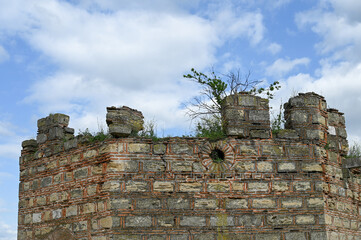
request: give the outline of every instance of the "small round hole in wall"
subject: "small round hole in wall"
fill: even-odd
[[[216,163],[220,163],[224,161],[225,155],[223,151],[217,148],[215,149],[213,149],[209,155],[213,162]]]

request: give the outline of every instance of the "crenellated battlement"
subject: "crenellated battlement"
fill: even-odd
[[[111,136],[102,141],[86,142],[81,135],[74,137],[74,130],[68,127],[69,117],[63,114],[53,114],[39,120],[37,140],[27,140],[22,143],[23,150],[20,159],[19,222],[18,239],[86,239],[107,240],[120,239],[155,240],[191,240],[246,239],[255,240],[268,239],[299,240],[348,239],[361,239],[360,223],[361,161],[357,159],[344,159],[348,149],[344,115],[337,110],[328,108],[324,98],[314,93],[300,94],[292,98],[284,105],[285,129],[272,135],[268,100],[244,93],[226,97],[222,110],[223,124],[227,137],[216,141],[211,141],[205,138],[167,138],[156,141],[132,136],[143,128],[143,116],[141,112],[127,107],[108,107],[106,119]]]

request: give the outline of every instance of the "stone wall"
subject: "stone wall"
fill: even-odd
[[[267,100],[243,94],[228,98],[223,110],[223,119],[228,137],[217,142],[202,138],[169,138],[158,141],[129,137],[129,129],[140,129],[141,113],[128,108],[120,108],[136,114],[136,118],[127,115],[132,122],[108,121],[108,125],[118,123],[113,137],[100,142],[89,143],[82,141],[82,137],[74,137],[68,127],[68,118],[64,115],[56,114],[40,120],[38,140],[24,140],[20,161],[19,224],[18,239],[76,239],[115,240],[126,239],[149,240],[230,240],[234,239],[271,240],[361,239],[360,222],[360,164],[354,161],[346,164],[344,157],[347,151],[345,124],[343,115],[334,109],[327,109],[324,98],[314,93],[301,94],[291,99],[285,106],[286,128],[273,136],[270,130]],[[124,111],[109,107],[107,119],[120,119]],[[128,125],[124,129],[121,124]]]

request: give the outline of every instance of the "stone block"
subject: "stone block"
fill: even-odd
[[[257,162],[257,172],[272,172],[273,170],[273,164],[272,162],[260,161],[261,162]]]
[[[205,217],[201,216],[182,216],[180,220],[180,226],[197,227],[205,227],[206,225],[206,221]]]
[[[110,152],[117,153],[118,151],[118,145],[117,143],[113,143],[109,144],[107,143],[105,144],[101,146],[100,146],[99,150],[99,154],[108,153],[112,153]]]
[[[306,235],[306,233],[302,232],[291,232],[289,233],[285,233],[285,240],[307,240]]]
[[[237,161],[235,164],[234,169],[239,172],[242,172],[255,171],[255,163],[250,161]]]
[[[61,140],[65,137],[64,132],[64,130],[60,127],[53,127],[49,129],[48,139],[51,140],[57,139],[61,139]]]
[[[73,189],[70,191],[70,195],[71,199],[74,199],[83,197],[82,190],[79,188],[75,188],[77,189]]]
[[[87,204],[83,204],[82,210],[83,208],[83,213],[87,214],[90,213],[94,213],[96,210],[96,205],[93,203],[85,203]]]
[[[239,153],[242,155],[258,155],[258,146],[252,145],[240,145],[239,148]]]
[[[80,154],[73,154],[70,156],[70,160],[72,163],[79,162],[81,158]]]
[[[230,190],[230,183],[226,182],[216,182],[212,183],[212,182],[207,184],[207,190],[210,192],[229,192]]]
[[[251,138],[262,139],[266,139],[270,138],[271,134],[269,129],[256,129],[258,130],[253,129],[251,130],[250,131],[250,136]]]
[[[165,154],[166,150],[166,145],[164,144],[154,144],[153,147],[153,153],[156,154]]]
[[[238,222],[240,226],[247,227],[257,227],[262,225],[262,217],[261,215],[257,215],[253,214],[249,215],[245,214],[238,217]]]
[[[149,198],[151,199],[140,199],[136,200],[136,208],[141,209],[157,209],[161,208],[161,203],[159,199]]]
[[[130,199],[111,199],[110,202],[110,208],[113,209],[131,209],[132,206],[131,201]]]
[[[92,166],[91,167],[91,174],[94,175],[98,175],[103,173],[103,164],[96,164]]]
[[[152,235],[148,237],[147,240],[166,240],[166,235]]]
[[[244,209],[248,208],[248,200],[246,199],[226,199],[226,209]]]
[[[132,143],[128,144],[128,152],[131,153],[149,153],[150,151],[150,144],[138,143]]]
[[[82,167],[84,168],[76,169],[74,172],[74,177],[75,179],[79,179],[84,178],[88,176],[88,167]]]
[[[171,199],[167,199],[167,205],[169,209],[180,209],[184,210],[186,209],[190,209],[190,204],[189,199],[182,198],[178,198],[174,199],[170,198]]]
[[[267,219],[267,223],[271,225],[289,225],[293,223],[293,217],[290,215],[268,215],[266,219]]]
[[[252,202],[252,206],[255,208],[275,208],[276,206],[276,201],[274,199],[264,198],[261,198],[257,199],[253,199]]]
[[[149,190],[149,187],[147,182],[133,181],[128,181],[126,184],[126,191],[133,192],[145,192]]]
[[[297,215],[296,218],[296,224],[314,224],[315,222],[315,217],[312,215]]]
[[[87,229],[87,221],[82,221],[78,222],[71,224],[73,225],[72,228],[74,232],[81,231],[86,231]]]
[[[41,181],[41,186],[42,188],[50,186],[52,183],[52,177],[50,176],[48,177],[42,178]]]
[[[108,191],[111,192],[120,191],[120,183],[118,181],[112,180],[113,181],[109,181],[105,182],[102,186],[102,190],[104,191]]]
[[[62,209],[56,209],[52,211],[52,215],[53,219],[58,219],[62,217]]]
[[[66,217],[76,216],[77,214],[77,207],[76,205],[72,205],[66,208]]]
[[[126,234],[122,233],[124,234],[114,234],[113,239],[111,240],[141,240],[143,239],[141,234],[137,235],[133,234]]]
[[[256,234],[255,236],[255,240],[281,240],[282,238],[281,239],[281,234],[279,233],[267,233],[263,234],[263,233],[261,234]]]
[[[57,161],[55,160],[53,161],[51,161],[47,162],[46,166],[46,170],[47,169],[51,170],[57,167]]]
[[[296,130],[290,129],[282,129],[277,133],[276,134],[276,138],[285,139],[299,139],[299,135]]]
[[[193,161],[173,161],[171,162],[170,163],[172,172],[173,171],[178,171],[187,172],[191,172],[192,170]]]
[[[138,170],[138,163],[137,161],[129,160],[131,161],[125,160],[112,160],[108,163],[107,168],[107,172],[137,172]]]
[[[40,196],[36,198],[36,202],[38,206],[41,206],[46,204],[46,197],[44,196]]]
[[[29,139],[31,140],[27,140],[23,141],[21,145],[22,145],[22,147],[24,150],[35,151],[38,147],[37,141],[33,139]]]
[[[154,191],[163,192],[173,192],[174,190],[174,183],[172,182],[156,181],[155,181],[153,185],[153,189]]]
[[[143,162],[143,170],[147,172],[164,172],[166,169],[166,163],[162,161],[158,160],[159,161],[148,160]]]
[[[24,218],[24,224],[31,224],[33,221],[33,215],[31,214],[26,214]],[[35,217],[38,218],[38,216]]]
[[[111,124],[108,125],[109,129],[109,134],[110,134],[114,137],[127,137],[131,134],[132,130],[131,126],[127,125]]]
[[[64,149],[67,151],[73,148],[76,148],[78,145],[78,141],[75,137],[74,139],[70,139],[65,142],[64,143]]]
[[[248,182],[247,184],[247,188],[248,192],[267,192],[269,188],[269,184],[266,182]]]
[[[179,186],[179,191],[182,192],[198,192],[202,191],[202,184],[197,182],[190,182],[188,183],[180,183]]]
[[[311,232],[310,234],[311,240],[326,240],[328,239],[326,233],[327,232]]]
[[[215,234],[211,233],[201,233],[199,234],[194,234],[193,240],[214,240],[215,238]],[[236,238],[231,238],[234,239]]]
[[[194,173],[198,172],[203,172],[207,170],[200,162],[193,162],[192,167],[193,174]]]
[[[302,166],[302,170],[306,172],[323,172],[323,169],[321,163],[303,163]]]
[[[249,107],[253,107],[258,105],[257,98],[257,97],[253,95],[243,94],[239,94],[238,97],[238,105],[240,106]]]
[[[176,234],[174,235],[170,235],[170,240],[188,240],[189,238],[188,239],[188,234]]]
[[[33,213],[32,218],[32,222],[34,223],[38,223],[42,221],[42,214],[40,213]]]
[[[125,217],[125,226],[128,227],[148,227],[152,226],[152,220],[150,216],[129,216]]]
[[[282,146],[272,145],[265,145],[263,146],[262,147],[262,155],[275,155],[280,156],[284,154],[284,152]]]
[[[318,140],[324,140],[325,138],[325,132],[321,130],[306,129],[306,137],[307,139]]]
[[[229,136],[237,136],[243,138],[243,137],[247,137],[248,132],[247,131],[244,127],[240,126],[226,126],[225,129],[226,135]]]
[[[296,191],[307,191],[311,190],[311,186],[310,182],[298,181],[299,182],[294,182],[293,184],[295,192]]]
[[[195,208],[202,209],[216,209],[218,205],[218,200],[214,199],[195,199],[195,200],[194,204]]]
[[[166,227],[173,227],[175,224],[175,217],[173,216],[158,216],[157,219],[157,223],[159,226]]]
[[[228,108],[224,108],[222,114],[225,119],[227,119],[227,122],[235,123],[239,123],[246,120],[245,117],[245,111],[241,109],[231,108],[233,107],[226,107]]]
[[[308,113],[306,111],[302,111],[298,110],[299,111],[295,111],[291,112],[290,117],[290,119],[289,119],[292,123],[299,124],[306,124],[308,119]]]
[[[222,235],[223,239],[242,240],[251,240],[252,238],[252,236],[248,234],[234,233],[223,233],[224,237]]]
[[[107,240],[107,237],[105,236],[93,236],[93,234],[91,239],[94,240]]]
[[[288,152],[291,157],[308,156],[310,156],[310,150],[308,146],[300,145],[296,146],[293,146],[288,148]]]
[[[232,190],[235,191],[244,191],[245,189],[245,183],[237,182],[232,182]]]
[[[278,172],[297,172],[296,165],[296,163],[294,162],[281,162],[279,163],[278,164]]]
[[[102,218],[99,220],[99,224],[101,228],[112,228],[113,224],[113,220],[111,216],[107,216],[107,217]]]
[[[219,214],[210,217],[210,226],[223,227],[227,227],[236,225],[235,224],[234,218],[233,216],[229,216],[226,214],[219,213]]]
[[[282,199],[281,202],[281,206],[284,208],[301,208],[303,203],[302,199],[290,198],[286,199]]]
[[[313,208],[323,208],[325,206],[325,202],[323,198],[309,198],[308,200],[307,198],[307,203],[308,207]]]
[[[182,143],[178,143],[176,144],[172,144],[171,147],[173,153],[178,154],[193,154],[193,147],[187,144]]]
[[[85,158],[89,158],[93,157],[97,155],[97,151],[93,149],[94,150],[89,150],[84,153],[83,156]]]

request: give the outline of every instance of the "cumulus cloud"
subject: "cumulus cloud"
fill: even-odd
[[[7,51],[0,45],[0,63],[7,61],[9,58],[10,57]]]
[[[336,108],[345,113],[347,129],[351,139],[357,139],[361,134],[359,123],[359,116],[361,116],[361,109],[357,107],[361,105],[360,91],[361,87],[361,8],[361,2],[356,0],[324,0],[318,7],[306,12],[299,13],[296,17],[296,22],[300,28],[309,28],[315,33],[321,37],[321,41],[316,44],[315,48],[321,56],[320,65],[314,78],[308,75],[289,77],[287,84],[295,87],[301,83],[302,89],[316,91],[325,96],[329,106]]]
[[[15,226],[13,226],[9,225],[2,221],[0,221],[0,240],[16,240],[17,238],[17,231]]]
[[[342,1],[331,0],[326,2],[332,6],[333,11],[329,11],[328,8],[321,7],[301,13],[296,16],[296,22],[300,28],[311,26],[312,31],[321,36],[322,40],[315,46],[320,54],[330,54],[334,61],[344,60],[351,61],[355,63],[359,62],[361,54],[361,10],[359,1],[350,1],[352,0]],[[359,17],[351,17],[355,15]]]
[[[263,14],[256,12],[244,12],[238,13],[229,8],[224,8],[214,14],[214,19],[213,23],[218,30],[224,37],[231,38],[236,38],[245,37],[249,39],[250,43],[254,46],[258,44],[263,40],[264,36],[265,28],[263,24]]]
[[[22,37],[34,48],[42,53],[59,70],[30,86],[30,94],[23,100],[28,103],[37,103],[41,114],[45,115],[51,112],[63,112],[71,115],[76,128],[81,127],[83,129],[91,126],[82,124],[80,120],[97,127],[96,121],[104,122],[105,107],[111,105],[126,105],[139,109],[148,117],[154,118],[170,127],[189,127],[180,104],[195,95],[199,91],[192,83],[182,79],[182,75],[191,68],[203,69],[216,63],[216,49],[228,41],[244,37],[254,47],[264,39],[263,15],[258,12],[249,12],[232,8],[232,3],[221,4],[216,8],[211,4],[206,10],[192,14],[184,10],[197,6],[198,2],[186,1],[181,4],[168,1],[159,0],[149,5],[136,2],[127,5],[124,1],[102,1],[92,0],[73,3],[51,0],[42,0],[34,2],[16,0],[4,5],[5,9],[0,10],[0,29]],[[13,14],[6,14],[7,9]]]
[[[272,43],[268,45],[267,49],[270,53],[275,54],[279,53],[282,49],[282,46],[280,44],[274,43]]]
[[[279,77],[283,76],[291,71],[296,67],[299,65],[305,65],[309,64],[310,60],[311,59],[305,58],[299,58],[291,60],[281,58],[283,59],[277,59],[273,64],[266,68],[266,74],[270,76],[274,76]]]

